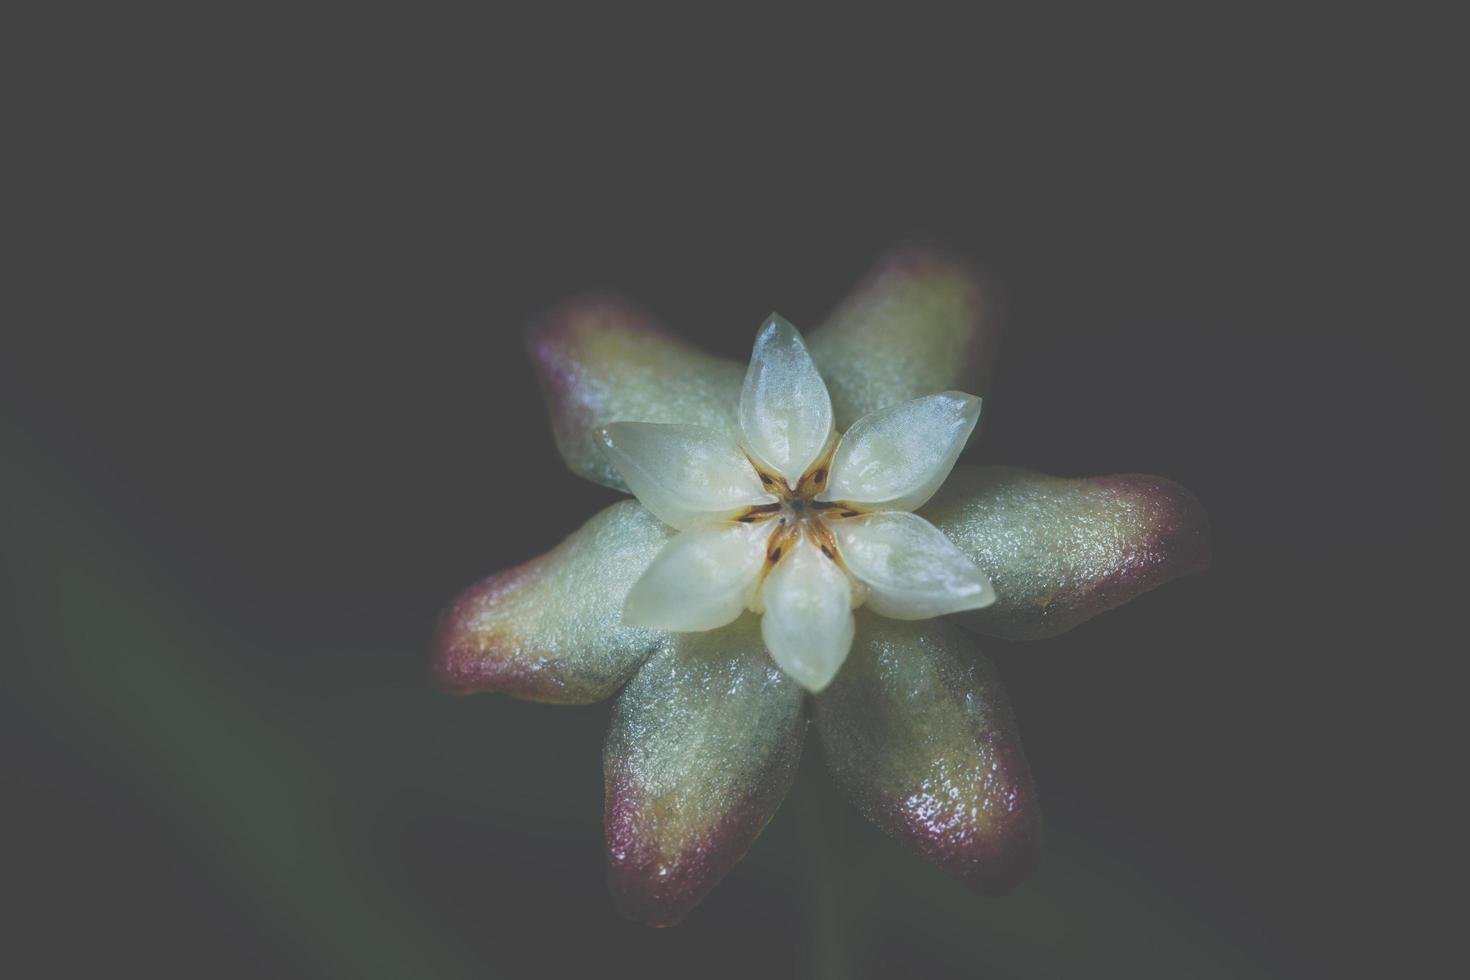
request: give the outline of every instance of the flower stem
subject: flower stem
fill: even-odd
[[[851,877],[851,842],[846,832],[846,807],[832,783],[819,747],[809,742],[802,762],[801,785],[802,791],[798,819],[807,895],[807,924],[806,975],[817,980],[848,980],[853,974],[852,946],[855,939],[851,929],[854,896]]]

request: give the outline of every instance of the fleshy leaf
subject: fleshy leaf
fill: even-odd
[[[528,342],[550,413],[556,445],[569,466],[575,473],[619,490],[629,489],[596,443],[596,430],[618,420],[693,424],[715,429],[734,438],[740,435],[736,416],[745,365],[707,354],[665,331],[646,315],[613,298],[583,298],[559,308],[533,328]]]
[[[611,696],[666,634],[623,624],[623,605],[629,590],[674,533],[636,501],[618,502],[600,512],[549,553],[490,577],[463,592],[441,618],[433,671],[439,686],[452,693],[503,692],[523,699],[560,703],[591,703]]]
[[[990,607],[955,615],[955,621],[981,632],[1014,640],[1054,636],[1181,575],[1205,569],[1210,561],[1209,523],[1203,509],[1191,493],[1166,478],[1129,474],[1080,479],[1058,478],[1015,468],[960,466],[921,513],[988,574],[998,598]]]
[[[801,688],[778,669],[764,652],[754,616],[747,616],[719,631],[677,635],[639,670],[617,700],[604,753],[605,815],[610,885],[619,908],[627,916],[652,925],[671,925],[680,921],[742,857],[778,808],[794,777],[805,730]]]
[[[867,818],[925,858],[984,894],[1004,894],[1032,872],[1039,858],[1040,819],[1034,787],[1003,688],[991,664],[974,649],[975,638],[941,620],[900,622],[860,612],[856,639],[847,664],[828,689],[814,699],[814,720],[836,782]]]
[[[825,451],[833,434],[833,414],[829,395],[798,331],[786,320],[773,314],[757,336],[741,394],[739,418],[746,445],[770,468],[782,475],[792,490],[805,472]]]
[[[939,531],[918,515],[902,512],[878,512],[854,519],[834,521],[830,526],[847,569],[869,588],[865,605],[881,615],[904,620],[924,619],[958,611],[983,607],[994,601],[994,592],[984,574]]]
[[[768,574],[762,590],[763,612],[761,625],[763,641],[776,663],[810,692],[823,690],[843,663],[853,638],[852,587],[844,571],[804,535]]]
[[[698,631],[716,629],[733,621],[745,610],[766,561],[766,544],[772,525],[728,523],[682,531],[666,545],[629,592],[624,611],[624,622],[670,631]]]
[[[598,431],[599,442],[626,484],[644,505],[666,523],[681,530],[721,517],[731,517],[751,505],[773,503],[777,498],[765,492],[757,472],[732,438],[718,431],[704,427],[671,423],[615,422]]]
[[[845,429],[863,415],[936,392],[954,389],[984,395],[1000,333],[999,318],[987,290],[964,264],[936,253],[902,248],[881,258],[858,287],[820,328],[807,334],[808,347],[827,384],[839,429]]]
[[[902,511],[914,510],[926,503],[948,476],[977,423],[981,409],[980,398],[952,390],[927,396],[869,414],[852,425],[842,438],[832,457],[830,479],[818,499],[838,500]]]

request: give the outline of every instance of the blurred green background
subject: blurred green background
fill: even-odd
[[[645,61],[589,23],[548,35],[381,19],[194,15],[151,22],[141,15],[26,34],[41,59],[19,118],[20,195],[0,374],[0,567],[3,571],[6,953],[28,975],[395,977],[571,976],[1150,977],[1340,976],[1405,963],[1416,944],[1399,940],[1433,836],[1418,821],[1427,790],[1404,683],[1447,579],[1423,578],[1425,549],[1443,533],[1445,439],[1412,290],[1379,295],[1401,208],[1379,205],[1356,147],[1377,92],[1371,73],[1328,71],[1315,24],[1153,21],[1173,39],[1121,74],[1085,28],[1043,38],[1060,67],[991,65],[928,40],[836,84],[825,61],[803,73],[815,94],[794,97],[791,73],[811,52],[762,47],[711,91],[676,85],[703,59],[688,48]],[[600,754],[608,707],[560,708],[436,694],[426,680],[435,615],[461,586],[545,550],[615,495],[569,476],[555,454],[520,335],[537,311],[586,288],[624,292],[696,342],[739,359],[772,308],[802,327],[818,322],[887,245],[916,234],[978,260],[1001,290],[1011,326],[971,458],[1074,475],[1141,470],[1174,478],[1198,493],[1215,521],[1216,565],[1043,644],[983,643],[1009,685],[1045,810],[1047,840],[1042,870],[1009,898],[980,900],[885,839],[830,795],[813,739],[795,792],[747,858],[681,928],[655,932],[617,918],[603,885]]]

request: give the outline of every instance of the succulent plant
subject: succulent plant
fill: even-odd
[[[815,729],[838,787],[873,823],[982,893],[1003,893],[1025,878],[1038,859],[1041,837],[1036,793],[1002,684],[978,648],[980,634],[1023,640],[1051,636],[1209,562],[1208,522],[1195,497],[1169,480],[1137,474],[1070,480],[1008,467],[956,465],[979,417],[998,332],[983,287],[963,264],[937,254],[906,250],[885,257],[848,300],[806,338],[774,314],[758,332],[748,368],[699,351],[617,299],[574,301],[539,323],[530,338],[559,449],[573,472],[635,496],[602,510],[551,552],[473,585],[442,618],[434,669],[441,687],[455,693],[495,692],[551,703],[587,703],[618,695],[604,752],[609,879],[619,908],[633,918],[658,926],[679,922],[743,856],[788,793],[809,725]]]

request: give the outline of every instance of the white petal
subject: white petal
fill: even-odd
[[[683,632],[711,630],[733,622],[747,606],[766,560],[766,540],[770,532],[770,525],[728,523],[684,531],[668,543],[630,590],[624,607],[623,622],[628,625]]]
[[[756,470],[731,438],[714,430],[692,425],[638,422],[615,422],[598,431],[599,442],[607,456],[636,497],[662,521],[680,530],[716,518],[732,516],[750,505],[775,502],[775,498],[764,492]]]
[[[865,603],[877,613],[896,619],[917,620],[987,606],[996,600],[994,591],[986,575],[933,525],[915,514],[900,512],[882,512],[851,520],[830,522],[829,526],[848,570],[870,588]]]
[[[827,486],[818,499],[847,501],[894,510],[911,511],[926,503],[947,477],[980,417],[980,398],[953,391],[921,398],[864,416],[852,425],[835,450]]]
[[[813,693],[823,690],[832,679],[849,653],[854,633],[854,619],[851,609],[851,587],[845,573],[805,537],[771,569],[763,588],[764,613],[761,621],[762,635],[771,656],[782,670]]]
[[[757,337],[741,395],[739,419],[747,445],[764,463],[784,477],[793,490],[801,476],[825,451],[832,436],[833,412],[827,388],[811,359],[800,335],[790,323],[773,314]]]

